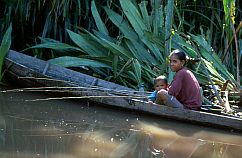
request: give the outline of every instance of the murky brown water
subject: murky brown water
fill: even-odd
[[[46,98],[49,96],[40,93],[30,92],[9,92],[5,93],[0,93],[0,158],[94,158],[98,157],[105,158],[128,158],[132,157],[147,158],[161,157],[168,158],[195,158],[199,157],[204,158],[237,158],[241,157],[242,149],[242,134],[238,133],[199,126],[191,125],[166,119],[128,111],[119,109],[112,109],[98,105],[90,104],[81,100],[57,100],[30,102],[26,101],[38,98]]]

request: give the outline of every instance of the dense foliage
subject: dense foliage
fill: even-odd
[[[5,0],[0,7],[0,37],[2,37],[11,23],[13,27],[12,35],[13,39],[11,48],[17,50],[21,50],[25,49],[24,53],[30,53],[44,59],[50,59],[50,62],[68,67],[79,67],[81,71],[118,83],[134,88],[137,88],[141,83],[145,83],[148,88],[148,83],[152,83],[154,77],[160,74],[168,74],[170,81],[173,75],[168,68],[167,64],[169,53],[172,49],[181,49],[185,51],[190,58],[199,58],[200,60],[195,64],[192,62],[188,65],[196,75],[202,85],[210,85],[209,78],[211,78],[215,84],[221,85],[228,79],[239,86],[239,72],[241,69],[242,41],[241,21],[242,13],[239,7],[240,1],[226,0],[203,1],[173,0],[166,1],[156,0],[143,1],[135,0],[81,0],[51,0],[47,1],[43,0],[35,1],[29,0],[23,1],[13,0],[9,1]]]

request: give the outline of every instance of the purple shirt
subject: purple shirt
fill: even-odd
[[[168,92],[168,94],[169,94],[176,97],[177,100],[181,102],[184,106],[184,107],[189,109],[198,108],[198,109],[200,108],[202,103],[201,99],[200,88],[199,84],[197,80],[192,72],[186,68],[183,68],[177,72],[173,80],[170,85]]]

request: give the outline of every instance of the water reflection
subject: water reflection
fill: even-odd
[[[241,136],[237,135],[229,135],[225,133],[219,133],[219,131],[215,131],[209,130],[211,131],[200,130],[196,131],[189,129],[180,128],[179,130],[166,130],[161,128],[157,126],[145,124],[141,123],[141,127],[151,135],[154,141],[152,143],[156,149],[159,149],[162,153],[168,157],[239,157],[238,153],[234,153],[234,149],[239,150],[237,151],[242,151],[242,140]]]
[[[100,107],[98,106],[90,105],[82,100],[76,101],[63,101],[26,102],[25,100],[48,97],[39,93],[22,93],[0,93],[0,158],[26,158],[30,157],[43,158],[77,158],[82,157],[90,158],[109,157],[113,158],[122,157],[142,157],[146,158],[163,157],[169,158],[212,157],[234,158],[239,157],[242,150],[242,139],[241,134],[198,126],[189,125],[161,118],[148,116],[143,114],[134,113],[126,110],[120,110]]]

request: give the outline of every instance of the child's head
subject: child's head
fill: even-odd
[[[166,77],[162,75],[160,76],[158,76],[154,81],[154,88],[157,92],[158,91],[162,89],[167,89],[168,85],[168,82]]]

